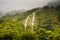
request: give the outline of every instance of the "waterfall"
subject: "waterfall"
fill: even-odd
[[[30,15],[26,18],[24,25],[25,29],[26,30],[27,23]]]
[[[35,12],[33,12],[32,23],[32,32],[33,30],[35,18]]]
[[[31,24],[32,28],[32,32],[33,30],[35,18],[35,12],[33,12],[32,16],[33,14],[32,21],[32,26]],[[29,15],[26,19],[24,25],[25,31],[27,26],[28,20],[31,15]]]

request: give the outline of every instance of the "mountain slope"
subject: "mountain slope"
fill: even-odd
[[[0,39],[2,40],[4,38],[8,39],[10,36],[10,39],[17,40],[58,40],[56,39],[60,40],[59,36],[60,38],[60,9],[58,9],[59,7],[54,8],[50,8],[47,6],[43,7],[45,8],[38,8],[26,11],[26,12],[20,14],[18,13],[14,15],[4,16],[0,19]],[[32,22],[33,14],[35,11],[35,16],[33,28],[32,30]],[[26,30],[25,27],[25,23],[26,21],[24,20],[29,19],[27,21]],[[5,38],[5,36],[6,36],[6,37]],[[1,37],[2,37],[2,38],[1,39]],[[51,39],[51,37],[52,37],[52,38]]]

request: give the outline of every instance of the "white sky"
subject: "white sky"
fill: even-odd
[[[0,11],[5,12],[16,10],[25,9],[26,10],[38,7],[41,7],[45,5],[52,0],[0,0]]]

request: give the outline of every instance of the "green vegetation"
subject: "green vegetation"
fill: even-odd
[[[44,8],[38,8],[31,10],[27,11],[24,13],[20,14],[18,13],[14,15],[7,15],[0,18],[0,40],[60,40],[60,10],[57,8],[60,8],[60,7],[52,8],[54,7],[50,8],[45,6]],[[32,17],[29,18],[28,22],[27,26],[28,24],[26,31],[24,28],[24,22],[27,17],[28,16],[34,12],[36,13],[35,16],[35,20],[34,29],[32,33],[31,26],[31,19]]]

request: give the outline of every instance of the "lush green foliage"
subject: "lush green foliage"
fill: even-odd
[[[49,8],[46,10],[46,7],[45,9],[43,8],[44,9],[40,9],[38,10],[34,9],[35,13],[36,12],[35,16],[36,14],[35,19],[35,23],[33,32],[32,33],[31,24],[31,19],[32,17],[29,18],[27,28],[25,31],[24,26],[24,22],[27,16],[31,14],[33,11],[34,10],[27,12],[26,12],[22,14],[17,14],[13,15],[5,16],[0,19],[0,40],[60,40],[60,15],[59,17],[60,13],[59,15],[60,12],[56,10],[59,10],[54,8],[53,9]]]

